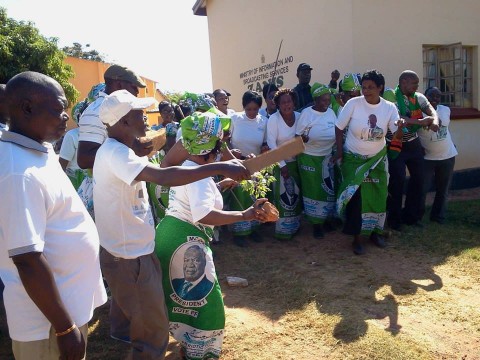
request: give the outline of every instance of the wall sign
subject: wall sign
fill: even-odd
[[[294,58],[293,56],[287,56],[284,58],[280,59],[276,62],[274,61],[270,63],[260,65],[260,66],[247,70],[239,74],[239,76],[244,86],[250,90],[253,90],[262,93],[263,86],[269,83],[273,83],[279,88],[284,85],[284,74],[289,73],[289,65],[293,62]]]

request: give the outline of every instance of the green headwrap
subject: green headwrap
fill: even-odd
[[[210,110],[204,113],[196,112],[181,121],[182,137],[183,147],[192,155],[202,155],[207,154],[216,147],[217,141],[223,139],[223,131],[229,129],[231,120],[227,117],[222,118]]]
[[[391,102],[396,103],[396,98],[395,91],[393,89],[389,88],[385,90],[382,97],[386,100]]]
[[[320,97],[321,96],[325,94],[331,94],[331,90],[328,86],[316,82],[316,83],[313,84],[311,88],[311,92],[312,98]]]
[[[194,111],[206,111],[215,106],[211,99],[207,96],[203,94],[198,94],[186,92],[183,95],[180,100],[189,105],[193,110]]]
[[[358,74],[347,73],[344,77],[341,86],[343,91],[360,91],[361,89],[361,85],[358,76]]]

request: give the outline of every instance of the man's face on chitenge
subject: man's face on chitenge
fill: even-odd
[[[185,251],[184,257],[184,263],[183,267],[184,275],[185,280],[191,282],[195,281],[201,277],[204,273],[205,266],[206,264],[206,260],[202,250],[198,248],[190,248]]]

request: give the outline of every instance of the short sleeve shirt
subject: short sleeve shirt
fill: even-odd
[[[368,103],[363,96],[350,99],[345,105],[340,113],[336,123],[337,127],[342,130],[348,126],[348,130],[345,142],[345,149],[353,153],[368,156],[372,156],[381,151],[386,144],[385,136],[389,128],[393,133],[398,129],[394,122],[399,119],[398,111],[394,104],[381,98],[379,103],[374,105]]]
[[[147,157],[138,157],[132,149],[112,138],[108,138],[100,147],[97,152],[93,169],[94,187],[93,193],[95,208],[95,220],[99,234],[101,246],[114,256],[127,259],[135,258],[152,253],[154,248],[154,223],[145,182],[134,180],[138,175],[149,163]]]

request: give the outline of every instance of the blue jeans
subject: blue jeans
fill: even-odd
[[[443,160],[425,160],[424,169],[424,179],[423,208],[423,214],[425,211],[425,201],[426,195],[430,189],[432,184],[432,178],[436,189],[434,201],[430,213],[430,220],[442,223],[445,221],[445,217],[448,199],[448,193],[452,178],[455,161],[455,157]]]

